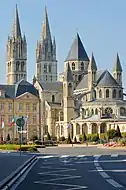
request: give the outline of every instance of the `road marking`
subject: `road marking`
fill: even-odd
[[[112,185],[117,188],[119,188],[124,187],[115,181],[116,180],[110,179],[106,179],[106,181]]]
[[[102,155],[95,155],[92,157],[98,158]]]
[[[112,154],[111,157],[118,157],[118,154]]]
[[[95,162],[94,165],[97,166],[95,167],[100,166],[98,162]]]
[[[69,176],[67,177],[63,177],[52,179],[45,180],[42,182],[45,182],[56,181],[61,180],[72,179],[77,178],[81,178],[83,176]]]
[[[118,183],[114,180],[109,177],[111,176],[108,176],[108,174],[102,171],[105,171],[101,168],[103,167],[98,166],[100,167],[96,167],[97,170],[102,177],[110,184],[115,187],[124,187],[122,185]],[[96,156],[98,157],[95,157],[94,161],[94,165],[95,164],[101,161],[99,161],[100,156]],[[107,179],[108,178],[110,179]]]
[[[66,158],[71,156],[69,155],[64,155],[60,156],[60,158]]]
[[[126,162],[126,159],[122,160],[100,160],[97,162],[102,163],[107,163],[120,162]],[[98,160],[94,160],[94,161],[78,161],[74,163],[78,163],[81,164],[93,163],[94,162],[94,163]]]
[[[70,177],[71,175],[63,175],[63,174],[45,174],[45,173],[43,174],[45,176],[45,175],[48,175],[48,176],[63,176],[63,177]],[[40,173],[37,173],[40,174]],[[42,174],[41,175],[42,175]]]
[[[79,155],[76,157],[81,158],[85,157],[85,155]]]
[[[121,172],[125,173],[126,171],[126,170],[102,170],[105,172],[113,172],[117,173],[120,172],[121,174]],[[96,172],[98,170],[90,170],[90,172]],[[99,166],[100,166],[100,165],[99,164]]]
[[[34,183],[41,184],[50,185],[59,186],[63,186],[70,187],[75,188],[73,187],[80,189],[78,188],[83,189],[89,188],[86,186],[75,185],[69,184],[64,184],[60,183],[62,184],[58,183],[48,183],[50,182],[46,183],[48,182],[35,181]],[[67,189],[65,190],[69,190],[71,189]]]
[[[43,168],[48,169],[52,169],[57,170],[61,170],[64,169],[62,170],[66,169],[65,170],[69,168],[53,168],[50,166],[46,167],[42,166],[43,167],[39,167],[41,168],[45,169]]]
[[[44,158],[42,159],[49,158],[53,158],[55,156],[41,156],[38,158]]]
[[[103,172],[99,172],[102,177],[105,178],[110,178],[107,173]]]
[[[47,172],[37,173],[40,175],[52,173],[61,172],[71,171],[75,171],[77,169],[65,169],[63,170],[64,169],[60,170],[56,171],[57,170],[53,171],[49,171]]]

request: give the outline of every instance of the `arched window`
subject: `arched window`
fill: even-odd
[[[56,96],[52,95],[52,102],[55,102],[55,97]]]
[[[50,74],[52,69],[51,68],[51,64],[49,64],[49,72]]]
[[[81,81],[81,75],[78,76],[78,81]]]
[[[24,62],[21,62],[21,71],[24,71]]]
[[[83,72],[84,68],[84,63],[82,61],[81,65],[81,69]]]
[[[112,97],[115,98],[116,98],[116,89],[114,89],[112,93]]]
[[[72,70],[75,70],[75,63],[73,61],[72,66]]]
[[[72,85],[73,84],[69,83],[68,88],[68,96],[71,96],[72,94]]]
[[[94,89],[93,94],[94,99],[96,99],[96,89],[95,91]]]
[[[94,114],[94,110],[92,108],[91,112],[93,116]]]
[[[109,91],[110,90],[106,89],[106,98],[109,98]]]
[[[95,115],[98,115],[98,109],[96,107],[95,111]]]
[[[119,98],[122,98],[122,92],[123,91],[119,90]]]
[[[20,63],[18,60],[16,63],[16,71],[17,71],[21,70],[19,69]]]
[[[100,88],[99,93],[99,98],[102,98],[102,92]]]

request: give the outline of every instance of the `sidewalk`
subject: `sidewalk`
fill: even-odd
[[[5,153],[0,152],[0,181],[2,181],[4,179],[13,172],[21,165],[25,163],[31,156],[30,155],[28,156],[24,155],[26,156],[22,155],[22,156],[15,154],[11,153],[7,153],[3,151]]]

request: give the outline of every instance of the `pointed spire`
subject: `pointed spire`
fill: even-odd
[[[120,71],[118,72],[122,72],[122,68],[119,57],[118,53],[117,52],[116,59],[113,70],[115,72]]]
[[[70,50],[67,57],[65,61],[89,61],[89,59],[84,47],[82,42],[78,33],[76,34],[76,38],[75,38]]]
[[[67,63],[66,66],[65,79],[64,77],[65,81],[69,81],[67,82],[72,81],[73,81],[73,76],[69,63]]]
[[[88,69],[88,70],[97,71],[97,67],[96,62],[94,57],[93,52],[92,53],[89,64]]]
[[[55,36],[54,38],[53,36],[53,48],[57,47],[56,46]]]
[[[12,36],[16,39],[19,37],[21,37],[21,31],[19,17],[18,12],[17,3],[16,5],[15,16],[13,25]]]
[[[44,20],[42,27],[42,30],[41,41],[43,41],[43,39],[50,39],[51,41],[51,36],[49,24],[47,10],[47,8],[45,6]]]

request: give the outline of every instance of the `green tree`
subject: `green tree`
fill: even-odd
[[[48,131],[47,136],[47,140],[51,140],[51,137]]]
[[[111,129],[107,131],[107,133],[108,139],[112,139],[116,137],[118,137],[118,131],[114,129]]]
[[[74,142],[75,143],[77,143],[77,140],[75,135]]]
[[[10,134],[8,134],[7,137],[7,141],[10,141]]]
[[[120,137],[122,137],[119,126],[117,124],[117,127],[118,137],[122,138]]]
[[[84,143],[87,139],[85,132],[82,134],[82,140]]]
[[[71,144],[72,142],[70,135],[71,134],[68,135],[67,144]]]

